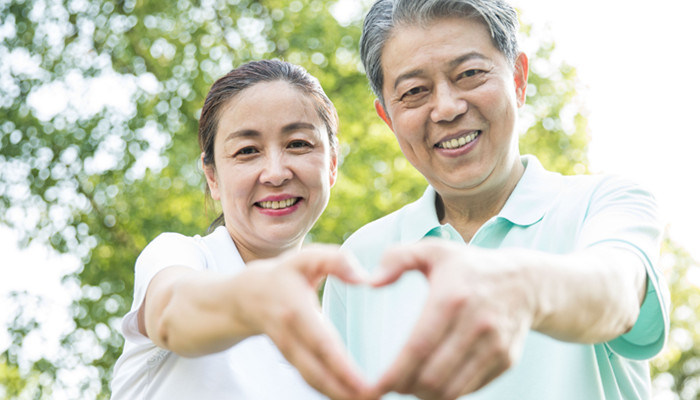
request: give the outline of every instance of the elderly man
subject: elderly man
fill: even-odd
[[[653,196],[632,182],[611,176],[564,176],[544,170],[536,157],[518,154],[517,109],[525,103],[529,59],[517,47],[518,18],[513,8],[500,0],[378,0],[366,16],[361,44],[362,59],[376,99],[376,111],[393,131],[406,158],[425,176],[429,185],[421,199],[360,229],[344,244],[373,275],[375,288],[349,286],[330,278],[324,293],[324,308],[357,361],[371,379],[377,379],[377,391],[410,394],[425,399],[453,399],[466,394],[469,399],[528,399],[539,400],[642,399],[651,397],[647,359],[661,351],[668,331],[668,291],[656,266],[661,230]]]

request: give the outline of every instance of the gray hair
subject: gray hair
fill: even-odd
[[[423,26],[438,19],[456,17],[460,17],[465,19],[478,18],[489,27],[493,44],[506,58],[513,67],[519,52],[517,37],[519,26],[517,14],[514,8],[502,0],[377,0],[370,9],[365,19],[360,44],[361,59],[372,89],[382,104],[385,105],[382,90],[384,80],[381,56],[384,45],[391,35],[393,29],[399,25],[414,25]]]

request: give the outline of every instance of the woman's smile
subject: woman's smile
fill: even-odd
[[[257,202],[254,205],[259,211],[262,214],[273,217],[277,217],[289,215],[298,210],[304,198],[301,197],[275,196],[274,197],[270,197],[265,200]]]

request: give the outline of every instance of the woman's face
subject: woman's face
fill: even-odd
[[[330,146],[327,131],[310,98],[300,90],[283,81],[258,83],[237,94],[221,108],[214,146],[214,166],[204,166],[205,174],[213,198],[221,203],[226,226],[245,261],[277,255],[287,249],[300,246],[305,236],[326,207],[337,173],[337,154]]]

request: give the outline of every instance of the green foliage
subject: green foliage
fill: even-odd
[[[671,327],[665,353],[651,361],[653,381],[656,392],[665,394],[667,392],[676,393],[681,400],[699,399],[700,394],[700,316],[697,311],[700,307],[700,292],[697,287],[700,283],[700,265],[684,250],[666,238],[663,244],[661,264],[665,271],[672,295],[671,314]]]
[[[588,172],[586,152],[589,139],[587,121],[576,98],[576,70],[568,65],[557,65],[547,62],[555,48],[554,43],[544,43],[538,49],[535,55],[531,57],[527,91],[528,99],[523,111],[524,116],[523,120],[530,124],[529,129],[520,138],[521,154],[536,154],[545,168],[567,174],[580,174]]]
[[[72,253],[81,259],[82,268],[64,281],[81,289],[72,307],[73,330],[63,338],[59,357],[30,360],[23,357],[24,339],[41,327],[31,315],[19,312],[11,322],[12,345],[0,355],[0,384],[10,398],[21,392],[33,398],[48,398],[61,387],[60,371],[78,371],[83,378],[80,398],[108,398],[111,371],[124,343],[117,326],[131,304],[134,262],[141,249],[160,232],[174,231],[189,235],[204,233],[216,210],[206,210],[203,191],[204,184],[198,164],[197,121],[204,97],[214,80],[242,62],[263,58],[279,58],[302,65],[318,77],[340,114],[341,165],[329,206],[309,237],[311,241],[340,243],[355,229],[419,197],[427,184],[402,155],[390,130],[374,115],[373,98],[359,63],[360,20],[340,25],[330,13],[331,0],[214,0],[161,2],[149,0],[0,0],[0,222],[16,229],[25,245],[32,241],[45,242],[61,253]],[[576,100],[575,69],[548,61],[554,45],[547,42],[532,56],[527,105],[522,114],[525,125],[521,141],[522,153],[536,153],[547,168],[567,173],[586,173],[587,123]],[[108,104],[97,108],[88,92],[70,89],[105,81],[106,76],[117,84],[104,88]],[[17,296],[12,299],[20,311],[28,298]],[[661,370],[677,374],[673,358]],[[126,96],[128,103],[116,101]]]
[[[27,385],[27,380],[22,378],[20,374],[19,369],[16,365],[8,364],[6,357],[0,357],[0,396],[9,398],[18,396],[24,389]]]

